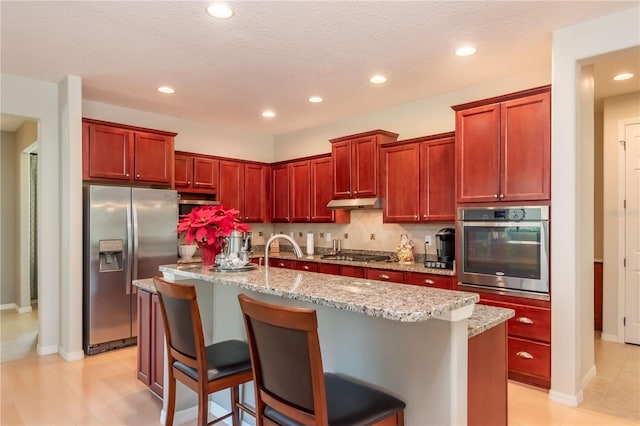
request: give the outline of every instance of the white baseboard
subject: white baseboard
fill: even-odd
[[[0,310],[6,310],[13,309],[17,311],[18,310],[18,306],[14,303],[7,303],[9,304],[4,304],[0,305]]]
[[[59,352],[60,356],[67,362],[71,362],[83,359],[84,357],[84,353],[81,349],[80,351],[68,352],[61,348],[60,347]]]
[[[58,346],[56,345],[44,346],[38,345],[37,347],[37,351],[38,355],[45,355],[54,354],[58,353]]]
[[[220,417],[228,413],[228,410],[225,408],[212,401],[209,401],[209,412],[216,417]],[[251,423],[246,422],[243,418],[240,426],[251,426],[255,425],[255,422]],[[232,423],[231,418],[227,418],[220,423],[230,426]],[[247,414],[247,416],[252,417]],[[243,413],[242,411],[241,409],[241,413]]]
[[[24,307],[20,307],[16,309],[19,314],[27,313],[32,312],[32,308],[31,306],[28,306]]]
[[[178,424],[193,423],[193,421],[197,419],[198,407],[194,406],[183,410],[177,410],[174,415],[174,419],[173,424],[177,425]],[[164,407],[161,412],[160,420],[160,424],[163,425],[165,424],[166,416],[166,412]]]
[[[585,375],[582,380],[581,383],[581,390],[584,390],[590,382],[596,375],[597,372],[595,364],[594,364]]]
[[[575,407],[579,406],[583,399],[583,393],[581,389],[576,395],[572,395],[555,391],[550,389],[549,394],[549,400],[556,403],[567,406],[571,407]]]
[[[605,333],[601,333],[601,339],[604,341],[612,342],[617,343],[622,343],[620,342],[619,342],[618,335],[614,334]]]

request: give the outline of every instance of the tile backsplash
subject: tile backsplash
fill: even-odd
[[[342,250],[359,250],[393,252],[399,243],[402,234],[406,234],[415,243],[415,254],[425,254],[425,235],[431,235],[431,244],[427,249],[427,254],[436,254],[436,246],[435,235],[441,228],[454,227],[454,223],[440,222],[432,224],[383,224],[381,210],[352,210],[350,224],[318,224],[314,223],[306,224],[298,223],[252,224],[252,241],[254,245],[263,245],[266,240],[273,233],[283,233],[292,236],[301,247],[305,250],[307,241],[307,232],[314,232],[314,247],[331,248],[333,239],[341,239]],[[327,234],[330,234],[330,239],[326,238]],[[263,236],[258,236],[261,231]],[[321,232],[325,238],[321,238]]]

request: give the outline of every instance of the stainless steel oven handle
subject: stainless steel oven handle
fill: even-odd
[[[541,227],[549,221],[546,220],[542,220],[538,221],[524,221],[520,222],[516,221],[500,222],[491,221],[493,222],[483,221],[460,221],[463,227],[521,227],[525,226],[530,227]]]

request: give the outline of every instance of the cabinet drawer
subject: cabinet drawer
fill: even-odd
[[[368,279],[384,281],[403,283],[403,272],[389,270],[370,268],[365,269],[365,277]]]
[[[445,289],[451,289],[452,277],[448,276],[429,274],[414,272],[405,272],[404,283],[408,284],[417,285],[440,288]]]
[[[482,300],[483,304],[514,309],[516,315],[508,321],[508,330],[509,336],[516,336],[540,341],[550,343],[551,324],[550,326],[551,317],[549,309],[518,304],[488,300]]]
[[[341,265],[340,268],[340,275],[349,277],[360,278],[364,278],[365,275],[364,268],[355,266]]]
[[[285,268],[290,269],[294,269],[295,261],[291,260],[284,259],[270,258],[269,261],[269,266],[274,267]]]
[[[540,343],[513,337],[508,337],[508,365],[509,371],[523,374],[536,376],[544,378],[550,378],[550,344]]]
[[[295,269],[298,270],[312,272],[317,272],[318,270],[318,264],[314,262],[302,261],[296,261],[295,264]]]
[[[317,272],[327,274],[339,275],[340,273],[340,266],[335,264],[334,264],[321,263],[317,264]]]

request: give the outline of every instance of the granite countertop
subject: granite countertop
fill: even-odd
[[[367,268],[377,268],[390,270],[414,272],[435,274],[440,275],[455,276],[456,272],[453,270],[430,268],[425,267],[423,263],[416,263],[409,265],[401,264],[396,261],[382,261],[362,262],[341,260],[323,259],[321,254],[316,254],[312,256],[304,255],[298,260],[293,252],[284,252],[282,251],[278,254],[269,254],[269,258],[305,261],[355,266]],[[262,254],[252,256],[255,258],[264,257]]]
[[[159,268],[163,273],[173,274],[186,278],[193,278],[217,284],[234,286],[244,289],[317,304],[367,315],[403,322],[419,322],[434,318],[446,319],[455,311],[474,304],[479,301],[479,295],[475,293],[438,289],[420,286],[404,285],[380,281],[292,270],[280,268],[257,266],[247,272],[214,272],[208,267],[204,267],[197,265],[164,265]]]
[[[510,309],[496,307],[478,304],[476,304],[472,315],[468,321],[468,337],[471,338],[505,321],[514,316],[514,311]],[[142,289],[152,293],[156,292],[152,279],[134,280],[134,285]],[[411,288],[417,286],[406,286]],[[445,292],[450,290],[441,290]],[[225,276],[230,274],[224,274]]]

